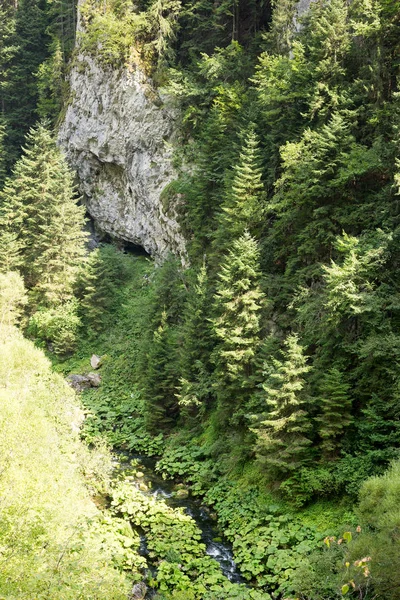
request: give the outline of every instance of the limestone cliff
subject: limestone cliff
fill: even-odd
[[[68,161],[77,174],[80,190],[87,204],[88,211],[100,229],[118,239],[127,241],[143,246],[148,253],[160,259],[170,251],[184,259],[185,253],[185,244],[175,217],[174,207],[168,206],[168,213],[163,207],[160,197],[162,190],[175,178],[170,144],[173,134],[177,115],[174,109],[166,106],[147,78],[139,68],[114,70],[101,66],[93,57],[80,55],[75,61],[70,77],[71,97],[59,134],[59,141],[67,156]]]

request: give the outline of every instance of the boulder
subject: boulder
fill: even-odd
[[[89,380],[91,387],[99,387],[101,384],[101,376],[97,373],[92,373],[92,372],[87,375],[87,379]]]
[[[100,357],[97,355],[93,354],[90,360],[91,367],[96,370],[97,369],[101,366],[101,357]]]
[[[67,377],[67,382],[76,392],[80,393],[84,390],[93,387],[99,387],[101,383],[101,378],[99,374],[95,373],[91,373],[82,375],[78,374],[72,374]]]
[[[131,592],[129,596],[129,600],[144,600],[145,597],[147,592],[147,586],[142,582],[140,582],[133,585]]]

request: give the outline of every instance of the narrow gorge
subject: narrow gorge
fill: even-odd
[[[17,0],[2,0],[0,14],[0,600],[398,600],[400,594],[399,551],[400,493],[400,203],[400,0]]]

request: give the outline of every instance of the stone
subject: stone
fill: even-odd
[[[93,354],[90,360],[91,366],[93,369],[97,369],[101,366],[101,362],[102,362],[100,357],[94,354]]]
[[[101,376],[97,373],[89,373],[87,376],[88,379],[90,383],[91,387],[99,387],[101,384]]]
[[[79,393],[83,391],[83,390],[91,387],[91,384],[86,375],[82,375],[75,374],[71,375],[70,375],[66,378],[68,383],[73,389]]]
[[[101,383],[101,378],[99,374],[95,373],[90,373],[81,375],[79,374],[74,374],[70,375],[66,378],[67,382],[76,392],[80,393],[86,389],[93,387],[98,387]]]
[[[186,489],[178,489],[175,493],[175,497],[179,499],[183,499],[188,498],[189,494],[189,491]]]
[[[140,471],[137,471],[136,473],[136,477],[138,478],[142,478],[144,477],[144,473]]]
[[[172,143],[177,131],[179,113],[171,98],[161,95],[138,65],[121,66],[118,70],[105,66],[92,56],[84,54],[76,47],[76,56],[69,75],[70,96],[65,116],[59,130],[58,143],[64,151],[69,164],[76,172],[80,191],[84,198],[88,211],[98,228],[116,239],[142,246],[151,256],[161,260],[171,252],[186,262],[185,242],[177,221],[177,206],[180,200],[176,196],[164,203],[160,196],[165,187],[177,177],[172,162]],[[82,25],[78,18],[78,30],[82,31]]]
[[[148,486],[145,483],[141,482],[139,484],[139,490],[145,492],[149,491],[148,490]]]
[[[140,582],[133,585],[131,592],[129,596],[129,600],[144,600],[145,597],[147,592],[147,586],[142,582]]]

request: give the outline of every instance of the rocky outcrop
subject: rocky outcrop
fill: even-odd
[[[91,56],[78,55],[70,74],[70,102],[59,132],[59,142],[65,152],[70,165],[76,171],[80,190],[84,197],[88,211],[100,229],[115,238],[139,245],[156,258],[162,258],[171,251],[185,260],[185,244],[177,223],[175,207],[162,202],[160,193],[176,176],[173,169],[171,144],[176,126],[177,112],[154,89],[148,79],[138,67],[115,70],[103,66]]]
[[[67,383],[78,393],[79,393],[86,389],[93,387],[98,388],[101,384],[101,378],[99,374],[95,373],[82,374],[84,375],[77,374],[73,374],[69,375],[66,379]]]

